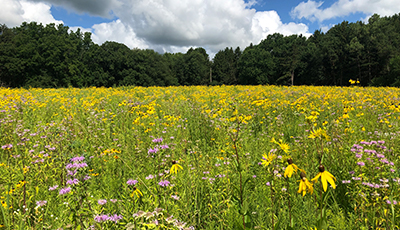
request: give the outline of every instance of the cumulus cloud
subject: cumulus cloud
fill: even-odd
[[[149,47],[146,42],[142,39],[138,38],[132,28],[123,24],[120,19],[109,23],[103,23],[92,26],[93,31],[92,40],[96,43],[101,44],[107,41],[115,41],[127,45],[128,47],[145,49]]]
[[[345,16],[354,13],[363,13],[367,15],[371,15],[375,13],[379,14],[381,16],[389,16],[399,12],[400,10],[400,5],[398,0],[339,0],[334,3],[329,7],[322,9],[323,1],[317,1],[309,0],[306,2],[302,2],[294,8],[291,12],[292,17],[302,19],[300,18],[304,18],[313,21],[317,20],[320,21],[328,20],[333,18]]]
[[[168,51],[179,50],[179,47],[204,47],[211,53],[230,46],[234,47],[239,46],[243,48],[252,42],[257,43],[269,34],[277,32],[287,35],[298,33],[308,34],[308,27],[304,24],[297,24],[295,23],[283,24],[280,18],[276,11],[257,12],[249,7],[255,2],[253,1],[246,2],[242,0],[182,0],[178,1],[174,0],[155,0],[151,1],[129,0],[120,0],[118,6],[113,9],[114,14],[119,18],[120,22],[135,33],[135,37],[148,44],[152,49]],[[108,27],[111,31],[120,30],[121,28]]]
[[[78,13],[88,13],[92,15],[107,17],[109,17],[111,12],[112,8],[118,5],[119,4],[117,0],[30,0],[33,2],[45,2],[49,4],[57,6],[61,6],[69,10],[71,10]]]
[[[49,4],[39,2],[35,3],[23,0],[2,0],[2,6],[0,9],[0,23],[5,24],[9,27],[13,27],[18,26],[24,21],[29,22],[33,21],[38,22],[45,24],[54,23],[59,24],[63,21],[55,20],[50,11],[51,5]]]
[[[258,3],[254,0],[247,1],[241,0],[147,0],[47,0],[4,0],[0,19],[9,18],[5,21],[8,26],[16,26],[25,20],[46,23],[57,22],[52,16],[50,10],[51,5],[60,6],[77,13],[85,13],[107,17],[111,15],[117,19],[111,22],[94,25],[91,29],[93,41],[100,44],[106,41],[115,41],[123,43],[132,48],[149,48],[161,52],[184,52],[190,47],[204,47],[209,53],[215,53],[226,47],[238,47],[244,48],[251,43],[257,44],[269,34],[276,33],[281,33],[285,35],[298,34],[308,35],[308,27],[301,23],[283,23],[280,17],[276,11],[257,11],[251,7]],[[7,11],[10,17],[4,16]],[[81,28],[83,32],[88,29]]]

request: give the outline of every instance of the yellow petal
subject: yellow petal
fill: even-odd
[[[326,171],[324,172],[331,177],[336,181],[336,179],[330,172]]]
[[[317,180],[318,180],[318,179],[321,175],[321,173],[318,173],[317,176],[310,180],[314,182]]]
[[[326,174],[325,173],[321,173],[321,180],[323,187],[323,188],[326,193],[327,187],[327,181]]]
[[[285,170],[284,177],[289,177],[290,178],[291,177],[293,173],[293,169],[291,165],[289,165]]]
[[[328,172],[326,171],[324,171],[328,173],[327,174],[326,177],[328,181],[332,186],[335,190],[336,186],[335,183],[333,179],[334,177]]]
[[[300,179],[299,190],[298,188],[298,193],[301,193],[302,189],[302,185],[303,181],[301,180]]]

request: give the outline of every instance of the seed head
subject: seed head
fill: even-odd
[[[301,180],[303,180],[303,182],[306,178],[306,176],[304,172],[301,172],[300,175]]]
[[[322,165],[321,164],[318,168],[321,173],[323,173],[325,170],[324,166]]]
[[[287,160],[287,161],[289,165],[293,164],[293,160],[290,158],[288,159]]]

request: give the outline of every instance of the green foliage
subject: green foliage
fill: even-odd
[[[0,85],[8,87],[40,87],[45,88],[103,86],[107,87],[132,85],[139,86],[207,85],[263,84],[286,85],[336,85],[343,86],[350,85],[349,79],[358,79],[360,86],[399,86],[398,59],[400,52],[400,15],[396,14],[390,17],[381,17],[376,14],[370,17],[367,24],[360,21],[353,23],[345,21],[332,27],[325,33],[318,30],[308,38],[301,35],[284,36],[277,33],[269,35],[258,44],[246,47],[242,53],[239,47],[234,50],[228,47],[216,53],[211,62],[205,48],[191,48],[185,53],[169,54],[171,53],[160,54],[152,50],[130,49],[126,45],[108,41],[100,45],[94,44],[89,33],[82,33],[79,29],[75,32],[69,30],[68,26],[51,24],[45,26],[36,22],[24,23],[20,27],[10,28],[1,24],[0,33]]]

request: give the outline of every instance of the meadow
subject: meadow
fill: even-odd
[[[12,89],[0,88],[0,229],[247,229],[399,229],[400,217],[400,125],[400,88],[365,88],[354,85],[350,87],[320,87],[298,86],[292,87],[258,86],[124,87],[116,88]]]

